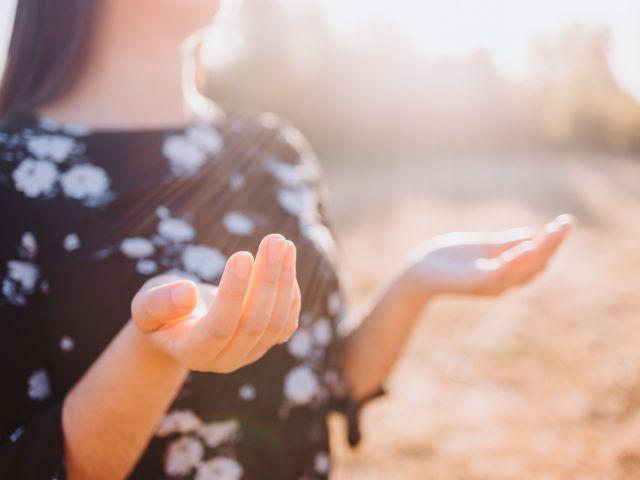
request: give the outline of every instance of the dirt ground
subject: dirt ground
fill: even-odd
[[[543,223],[559,212],[575,214],[580,226],[546,273],[529,286],[493,300],[450,298],[438,300],[427,309],[389,384],[390,394],[367,407],[363,416],[364,443],[352,452],[343,440],[341,418],[333,419],[334,461],[337,479],[550,480],[613,480],[640,479],[640,159],[571,154],[555,155],[516,155],[430,158],[424,162],[350,163],[330,162],[325,169],[333,197],[331,208],[342,246],[354,302],[361,298],[396,268],[397,264],[411,248],[432,235],[454,230],[489,229]]]

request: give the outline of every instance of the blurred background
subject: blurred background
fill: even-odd
[[[336,479],[425,478],[468,480],[571,479],[640,479],[640,4],[635,0],[440,0],[228,0],[201,53],[210,72],[205,89],[213,99],[234,110],[275,112],[291,120],[309,138],[323,164],[333,203],[329,206],[342,250],[352,302],[358,302],[381,282],[414,247],[433,235],[449,231],[540,225],[561,211],[575,214],[580,226],[548,271],[531,286],[492,301],[464,298],[439,299],[428,309],[389,384],[390,395],[368,407],[364,415],[364,445],[350,452],[339,434],[341,419],[334,418]],[[0,8],[10,10],[12,2],[4,0]]]

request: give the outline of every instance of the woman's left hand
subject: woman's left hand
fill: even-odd
[[[498,232],[471,232],[451,233],[435,237],[413,255],[408,273],[411,280],[411,286],[427,298],[439,294],[461,294],[491,296],[496,296],[513,287],[525,284],[544,270],[556,251],[566,238],[573,227],[573,218],[568,215],[561,215],[537,232],[528,228],[511,229]]]

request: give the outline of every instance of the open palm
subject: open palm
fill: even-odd
[[[297,327],[301,300],[295,270],[295,246],[279,235],[268,235],[261,243],[255,261],[249,252],[236,252],[227,262],[219,287],[167,277],[158,277],[151,280],[143,287],[132,303],[132,318],[137,326],[157,348],[192,370],[228,373],[257,360],[274,345],[288,339]]]
[[[571,216],[563,215],[548,224],[539,231],[527,228],[506,230],[497,232],[460,232],[441,235],[429,241],[415,253],[412,259],[412,268],[422,288],[430,294],[445,294],[497,295],[512,287],[522,285],[528,282],[545,269],[554,254],[570,232],[573,224]]]

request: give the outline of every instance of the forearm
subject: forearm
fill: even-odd
[[[355,315],[359,326],[348,337],[345,347],[345,375],[351,390],[351,394],[356,400],[361,399],[374,392],[380,387],[389,374],[400,354],[430,296],[422,290],[415,287],[416,283],[412,277],[413,273],[410,269],[401,272],[369,299]]]
[[[140,334],[132,323],[128,323],[121,331],[66,397],[63,408],[62,418],[65,441],[66,462],[69,479],[105,479],[114,480],[126,477],[141,455],[161,417],[172,401],[185,378],[187,370],[157,350]]]

